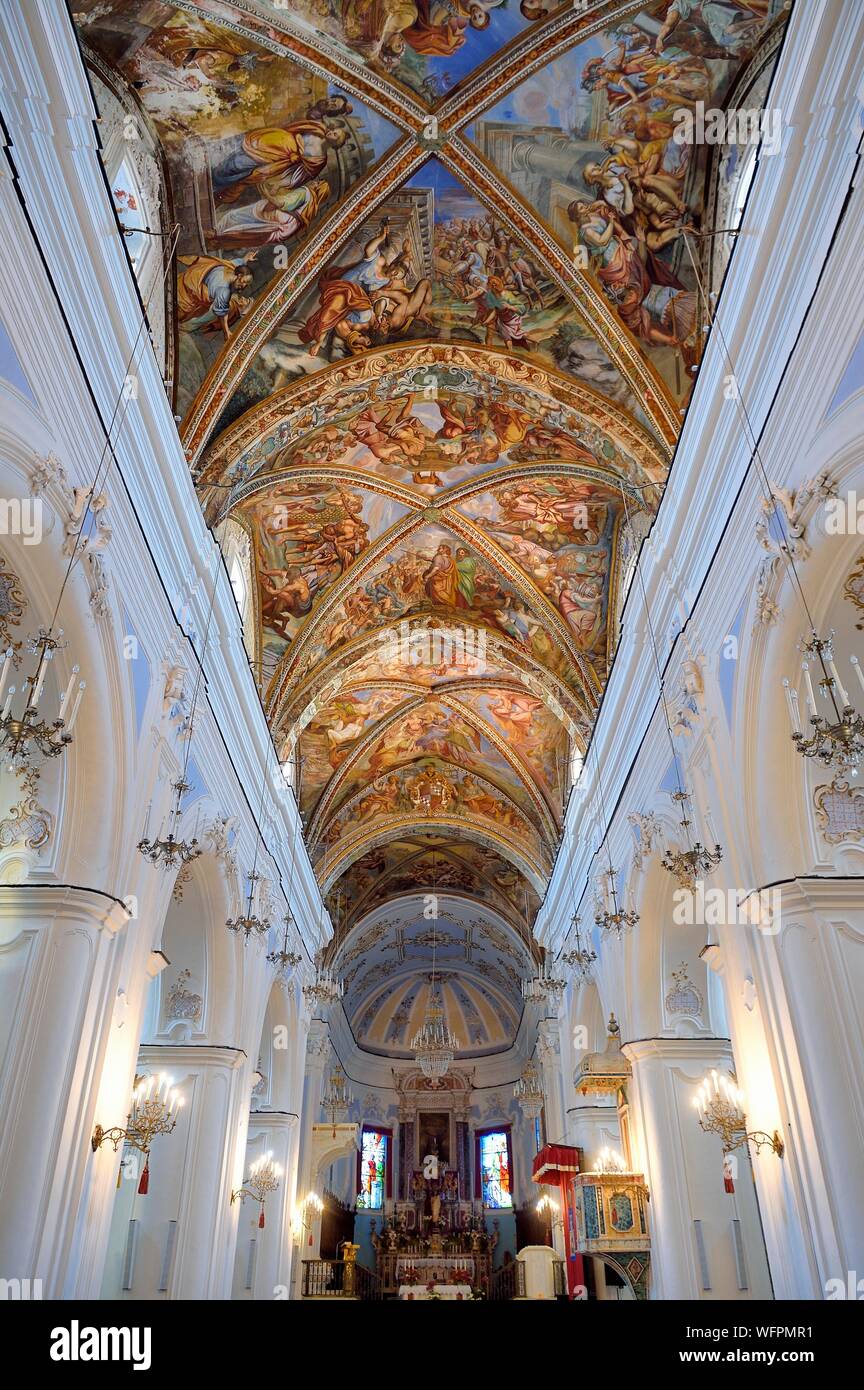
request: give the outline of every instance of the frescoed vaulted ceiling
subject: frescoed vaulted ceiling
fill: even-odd
[[[167,222],[178,228],[173,286],[179,345],[174,408],[206,517],[218,534],[246,536],[253,598],[249,645],[279,752],[296,787],[312,858],[335,925],[334,959],[384,920],[391,924],[345,996],[350,1024],[373,1050],[403,1052],[428,990],[430,959],[416,895],[447,890],[451,932],[470,938],[476,916],[517,947],[507,970],[527,973],[529,932],[555,857],[574,758],[584,750],[613,655],[630,564],[657,508],[704,345],[707,319],[700,277],[708,262],[711,146],[676,141],[681,114],[722,105],[783,23],[782,0],[567,0],[71,0],[84,51],[114,71],[165,157]],[[445,1004],[456,1032],[479,1053],[502,1046],[518,1024],[519,988],[494,959],[461,944],[446,962]]]

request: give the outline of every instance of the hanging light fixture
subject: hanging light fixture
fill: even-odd
[[[459,1043],[447,1024],[441,995],[436,983],[437,907],[432,927],[432,969],[429,995],[422,1025],[413,1038],[411,1045],[415,1061],[421,1071],[430,1081],[433,1088],[437,1088],[454,1060],[459,1047]],[[436,861],[433,851],[433,897],[437,905]]]
[[[639,924],[639,915],[634,909],[626,910],[620,906],[617,897],[616,878],[617,870],[611,865],[611,856],[606,876],[609,881],[609,888],[606,895],[606,904],[603,911],[598,911],[595,917],[596,926],[608,934],[619,938]],[[611,896],[611,912],[609,909],[609,900]]]
[[[547,953],[544,949],[537,974],[530,978],[521,982],[521,991],[523,999],[527,1002],[542,1004],[552,1001],[554,1005],[559,1001],[566,987],[566,981],[551,973],[547,961]]]
[[[522,1071],[521,1076],[514,1086],[513,1094],[525,1117],[533,1119],[540,1115],[545,1101],[544,1092],[538,1069],[533,1059],[529,1059]]]
[[[261,877],[254,868],[248,875],[249,887],[245,914],[226,921],[227,928],[233,932],[238,934],[242,932],[244,936],[244,945],[249,942],[250,937],[257,938],[263,937],[269,932],[271,925],[270,919],[266,918],[261,919],[253,909],[253,903],[256,893],[256,885]]]
[[[814,630],[799,641],[798,648],[804,657],[802,666],[811,733],[802,732],[797,692],[787,680],[783,682],[793,726],[792,740],[800,753],[851,777],[856,777],[864,755],[864,717],[856,711],[840,679],[835,663],[833,647],[834,630],[822,639]],[[817,684],[827,707],[827,714],[819,715],[810,666],[815,663],[817,671]],[[864,678],[857,656],[851,655],[850,660],[863,692]]]
[[[293,916],[289,909],[284,918],[284,928],[282,945],[281,949],[272,951],[267,954],[266,959],[276,970],[277,978],[281,981],[286,981],[302,959],[299,955],[288,949],[288,941],[289,929],[295,926]]]
[[[344,994],[344,982],[329,968],[319,964],[314,982],[303,986],[303,995],[315,1005],[321,1007],[328,1007],[342,998]]]
[[[331,1071],[326,1090],[322,1099],[322,1108],[335,1129],[336,1125],[346,1120],[352,1099],[345,1074],[338,1062]]]
[[[173,806],[168,818],[168,834],[163,834],[164,822],[157,836],[152,840],[147,837],[150,812],[148,808],[143,835],[137,846],[139,852],[155,866],[159,866],[166,870],[176,870],[189,864],[203,853],[197,838],[197,819],[195,833],[189,842],[177,837],[182,810],[182,798],[189,789],[189,784],[182,776],[173,786],[174,793]]]
[[[137,849],[152,865],[160,867],[167,872],[173,872],[186,866],[199,857],[202,851],[197,838],[200,810],[196,818],[195,831],[191,840],[184,840],[178,836],[181,817],[183,796],[191,789],[187,778],[196,711],[215,603],[222,552],[217,547],[208,613],[187,725],[188,730],[181,774],[177,781],[173,783],[173,802],[168,818],[168,833],[163,836],[164,820],[155,839],[148,838],[150,808],[148,804],[142,836],[138,843]]]
[[[597,959],[597,954],[589,944],[583,944],[580,928],[580,916],[574,912],[571,922],[571,928],[575,938],[575,947],[570,951],[562,954],[560,958],[563,965],[572,970],[580,981],[584,982],[590,979],[593,967]]]
[[[16,702],[16,686],[6,684],[11,667],[16,658],[13,648],[6,648],[0,680],[0,692],[7,691],[0,719],[0,752],[10,771],[20,774],[36,770],[44,760],[56,757],[72,742],[72,732],[85,688],[85,682],[78,682],[79,666],[75,665],[60,704],[57,719],[50,722],[40,716],[39,705],[47,672],[55,651],[65,647],[62,628],[54,636],[51,630],[41,627],[26,642],[27,651],[36,658],[35,669],[22,681],[20,702]]]
[[[681,789],[671,794],[672,800],[679,804],[681,812],[681,825],[688,848],[675,850],[667,849],[661,861],[664,868],[676,877],[681,886],[693,890],[698,882],[720,864],[723,854],[721,846],[716,842],[713,851],[708,850],[699,840],[691,843],[690,836],[691,821],[687,818],[687,804],[691,798],[686,791]]]

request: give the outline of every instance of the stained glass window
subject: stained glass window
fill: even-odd
[[[383,1207],[387,1178],[387,1167],[389,1156],[389,1135],[379,1130],[364,1128],[362,1134],[360,1162],[360,1189],[356,1206],[361,1209],[379,1209]]]
[[[483,1205],[492,1208],[512,1208],[512,1198],[508,1135],[504,1129],[485,1133],[479,1136],[479,1159],[480,1177]]]

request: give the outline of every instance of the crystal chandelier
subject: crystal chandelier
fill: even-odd
[[[575,947],[572,951],[562,954],[560,958],[563,965],[574,972],[581,981],[587,981],[591,976],[593,966],[597,959],[597,954],[590,945],[583,945],[580,929],[580,918],[578,914],[574,913],[571,923],[571,928],[575,935]]]
[[[709,850],[698,840],[691,843],[690,837],[691,821],[687,818],[686,806],[690,799],[689,794],[682,789],[672,793],[672,800],[678,803],[681,809],[681,826],[684,838],[688,846],[686,850],[666,850],[661,861],[664,868],[674,876],[682,887],[691,889],[721,862],[723,852],[719,843],[715,843],[713,852]]]
[[[173,806],[168,818],[168,834],[163,836],[164,821],[157,836],[152,840],[148,838],[148,831],[150,810],[148,809],[142,837],[137,846],[140,853],[154,865],[158,865],[168,872],[186,866],[203,853],[196,835],[189,841],[178,838],[177,833],[182,812],[182,798],[191,785],[182,777],[173,784],[174,796]]]
[[[328,1007],[342,998],[344,994],[344,982],[330,969],[319,964],[314,982],[303,986],[304,997],[317,1007]]]
[[[639,921],[639,914],[634,910],[625,910],[618,905],[616,882],[616,871],[610,864],[607,874],[610,886],[605,908],[602,912],[598,911],[595,917],[596,925],[602,930],[619,938],[625,933],[635,928]],[[612,911],[609,910],[609,903],[608,899],[611,894]]]
[[[7,691],[0,718],[0,751],[10,771],[21,773],[38,768],[42,761],[60,755],[72,741],[72,732],[85,688],[85,682],[78,682],[79,666],[73,666],[70,679],[61,700],[57,719],[50,722],[40,717],[38,708],[49,664],[56,650],[64,648],[62,628],[54,636],[52,632],[41,627],[27,641],[27,651],[36,658],[35,671],[24,679],[21,689],[23,702],[17,713],[13,712],[17,686],[5,686],[15,655],[12,647],[6,648],[0,681],[0,692]]]
[[[226,921],[226,927],[234,933],[244,933],[244,946],[251,937],[261,938],[269,932],[271,923],[268,918],[261,919],[253,911],[253,900],[255,893],[255,886],[261,877],[254,868],[247,876],[249,883],[249,889],[245,914]]]
[[[440,993],[435,986],[433,972],[433,982],[422,1025],[413,1038],[411,1045],[415,1060],[424,1076],[430,1079],[433,1088],[437,1088],[441,1079],[447,1072],[459,1047],[458,1041],[447,1025]]]
[[[835,663],[833,649],[834,630],[822,639],[812,630],[810,636],[800,639],[799,649],[806,658],[802,663],[810,728],[809,736],[802,732],[797,692],[786,679],[784,683],[793,725],[792,740],[800,753],[855,778],[864,755],[864,717],[855,710],[841,681]],[[810,668],[813,661],[817,664],[818,687],[828,707],[827,715],[819,715]],[[853,655],[850,660],[864,692],[864,676],[857,658]]]
[[[277,978],[283,981],[288,979],[296,966],[300,963],[301,957],[288,949],[288,939],[289,929],[295,925],[293,915],[289,909],[284,918],[284,929],[282,946],[280,950],[273,950],[267,954],[266,959],[276,970]]]
[[[331,1072],[326,1090],[322,1099],[322,1107],[329,1120],[334,1127],[345,1120],[347,1116],[352,1097],[348,1089],[347,1079],[344,1072],[340,1066],[336,1065]]]
[[[537,1067],[533,1060],[529,1059],[524,1068],[519,1079],[514,1086],[513,1094],[525,1117],[533,1119],[540,1115],[545,1101],[544,1092]]]
[[[566,982],[550,973],[546,958],[546,954],[544,950],[538,973],[534,976],[521,982],[521,990],[523,999],[527,1002],[544,1004],[548,1001],[555,1003],[561,998],[566,987]]]

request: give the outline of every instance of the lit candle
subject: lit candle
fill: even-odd
[[[13,699],[17,688],[13,685],[9,687],[6,700],[0,717],[5,720],[9,715]]]
[[[13,653],[12,648],[7,648],[4,654],[5,658],[0,677],[0,689],[4,688],[11,664]]]
[[[853,655],[850,660],[855,670],[859,683],[864,691],[864,673],[862,670],[857,657]]]

